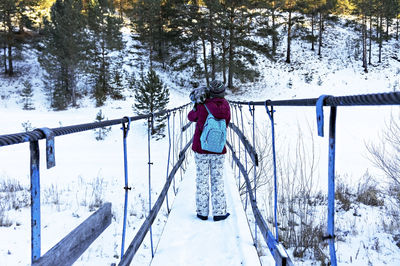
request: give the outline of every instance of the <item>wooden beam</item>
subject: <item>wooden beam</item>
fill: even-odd
[[[240,139],[248,153],[249,153],[250,157],[255,165],[258,166],[258,156],[255,150],[255,149],[250,143],[244,135],[236,125],[232,123],[229,123],[229,127],[238,135]]]
[[[32,264],[33,266],[46,265],[72,265],[83,253],[90,245],[111,223],[111,203],[105,203],[101,208],[94,213],[65,237],[45,254]]]

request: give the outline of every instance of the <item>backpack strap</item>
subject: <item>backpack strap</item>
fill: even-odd
[[[207,111],[207,112],[213,116],[212,114],[207,107],[205,103],[204,105],[206,109]]]

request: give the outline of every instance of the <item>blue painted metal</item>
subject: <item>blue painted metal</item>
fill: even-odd
[[[151,146],[150,148],[151,140],[151,130],[153,126],[153,120],[154,118],[152,113],[152,116],[148,118],[148,167],[149,195],[149,216],[152,208],[151,195],[151,165],[153,164],[151,161]],[[150,237],[151,247],[152,259],[154,256],[153,244],[152,227],[150,227],[150,228]]]
[[[168,155],[167,166],[167,170],[166,177],[168,181],[169,171],[170,160],[171,150],[171,141],[170,124],[170,113],[167,114],[168,128]],[[166,198],[167,210],[169,214],[170,212],[168,197],[168,190],[167,192]]]
[[[31,186],[31,259],[32,263],[41,257],[41,229],[40,196],[40,167],[39,169],[40,158],[39,145],[38,141],[31,141],[30,144],[30,164]]]
[[[331,107],[330,117],[329,138],[329,157],[328,180],[328,240],[330,252],[331,260],[331,265],[336,266],[337,264],[335,246],[334,222],[335,206],[335,153],[336,131],[336,121],[337,107]]]
[[[238,153],[238,158],[241,158],[241,142],[238,134],[238,146],[239,144]],[[236,121],[239,127],[239,122],[237,108],[239,106],[235,105],[234,104],[235,111]],[[239,187],[240,189],[241,174],[240,170],[239,172],[238,170],[238,179]]]
[[[125,193],[124,208],[123,229],[122,235],[121,252],[121,261],[122,259],[124,254],[125,248],[125,237],[126,231],[127,213],[128,195],[128,191],[132,189],[128,185],[128,175],[127,154],[127,149],[126,140],[130,127],[130,125],[131,121],[129,117],[125,117],[128,121],[128,123],[122,123],[123,136],[123,140],[124,160],[124,168],[125,188],[124,186]]]
[[[180,146],[179,150],[181,151],[183,146],[183,133],[181,129],[180,136]],[[180,127],[182,130],[183,124],[182,119],[183,121],[182,114],[183,116],[182,109],[179,110],[180,122]],[[180,177],[181,181],[183,180],[182,167],[180,169]]]
[[[233,149],[232,147],[232,153],[233,153],[237,152],[235,150],[235,144],[233,140],[232,134],[232,130],[230,129],[229,131],[228,129],[230,141],[232,145]],[[233,121],[233,114],[232,116],[233,111],[231,107],[230,111],[231,111],[230,117],[231,115],[232,123]],[[232,159],[231,164],[231,165],[232,170],[234,166],[234,162]]]
[[[173,165],[175,165],[175,117],[176,113],[174,110],[173,115],[173,127],[172,150],[172,157]],[[174,175],[173,182],[173,188],[174,194],[175,196],[177,192],[176,191],[175,177]]]
[[[241,123],[242,131],[244,134],[244,125],[243,118],[242,105],[240,105],[239,108],[241,116]],[[247,151],[248,150],[244,149],[245,155],[245,168],[246,174],[248,170],[247,157]],[[246,192],[245,208],[245,211],[247,211],[248,195]]]
[[[45,128],[35,129],[35,131],[39,131],[43,132],[44,135],[45,133],[46,139],[46,157],[47,169],[49,169],[55,166],[55,158],[54,139],[54,135],[53,131],[48,128],[44,127]]]
[[[249,102],[249,106],[250,112],[252,116],[252,129],[253,145],[254,149],[256,147],[255,144],[255,107],[253,104],[252,109],[250,106],[251,102]],[[253,180],[254,186],[254,199],[256,205],[257,199],[257,184],[256,179],[257,175],[256,170],[256,165],[254,162],[253,166],[253,170],[254,176]],[[257,221],[255,218],[255,226],[254,230],[255,232],[255,236],[254,240],[255,242],[255,246],[257,246]]]
[[[323,106],[325,98],[330,97],[330,95],[321,95],[318,99],[316,103],[317,124],[318,128],[318,135],[322,137],[324,136],[324,121]]]
[[[276,160],[275,139],[274,118],[273,114],[274,114],[273,106],[271,106],[271,110],[270,111],[267,105],[269,101],[268,99],[265,103],[265,106],[266,110],[271,122],[272,140],[272,149],[273,157],[274,177],[274,209],[275,229],[275,233],[276,241],[279,242],[278,228],[277,217],[277,193],[278,195],[277,188],[277,173]]]

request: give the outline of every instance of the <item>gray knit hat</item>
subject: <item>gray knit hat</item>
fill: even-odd
[[[210,97],[214,98],[215,97],[222,98],[225,96],[225,92],[226,88],[224,84],[220,81],[218,80],[214,80],[210,82]]]

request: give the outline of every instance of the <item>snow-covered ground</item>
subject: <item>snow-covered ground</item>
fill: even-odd
[[[113,204],[113,222],[105,231],[77,261],[76,265],[104,265],[119,262],[123,218],[124,183],[122,141],[122,131],[115,125],[105,140],[97,142],[92,131],[57,137],[55,143],[56,167],[49,170],[45,169],[44,141],[40,141],[41,157],[42,218],[42,255],[91,214],[89,206],[99,198]],[[341,21],[334,28],[330,22],[326,26],[325,42],[321,58],[303,41],[295,40],[292,45],[292,64],[284,64],[284,55],[276,63],[260,57],[258,61],[261,78],[254,83],[239,85],[239,93],[227,95],[227,99],[253,101],[307,98],[318,98],[322,93],[334,96],[399,91],[400,77],[400,62],[390,58],[399,54],[399,44],[394,40],[384,43],[382,64],[377,63],[377,45],[373,47],[373,64],[365,74],[359,61],[353,57],[358,53],[353,41],[360,38]],[[126,90],[126,101],[109,101],[101,108],[95,108],[92,100],[86,98],[80,102],[80,108],[56,112],[51,111],[43,93],[42,71],[33,53],[27,53],[24,62],[18,62],[17,68],[24,70],[24,75],[13,79],[2,76],[0,80],[0,135],[25,131],[21,123],[30,124],[32,128],[66,126],[94,121],[97,113],[101,109],[109,120],[134,115],[131,108],[134,100]],[[387,184],[383,174],[370,163],[364,143],[377,143],[392,113],[396,115],[400,111],[397,107],[338,107],[336,171],[347,183],[356,188],[366,171],[379,182],[379,187]],[[400,250],[394,243],[392,237],[383,230],[383,220],[387,219],[385,208],[360,206],[357,213],[339,211],[336,216],[336,227],[346,236],[336,244],[339,264],[366,265],[400,265]],[[30,233],[29,184],[29,145],[25,143],[0,148],[0,185],[3,180],[17,180],[23,188],[6,201],[16,203],[20,208],[8,210],[5,206],[4,216],[12,226],[0,227],[0,259],[4,265],[25,265],[30,263]],[[315,189],[326,191],[327,175],[327,138],[317,137],[315,107],[276,107],[275,118],[278,156],[285,158],[297,143],[300,125],[307,148],[314,139],[316,160]],[[132,123],[128,139],[129,184],[132,188],[129,198],[127,238],[125,244],[126,248],[148,212],[148,184],[147,133],[146,127],[142,121]],[[154,202],[166,178],[166,157],[168,153],[168,138],[158,141],[152,141],[152,197]],[[160,70],[161,79],[170,89],[171,98],[169,106],[174,107],[187,103],[190,88],[180,88],[178,80],[182,77],[190,80],[189,74],[183,72],[179,77]],[[19,100],[19,93],[26,78],[33,84],[35,110],[24,111]],[[147,236],[134,259],[133,265],[148,265],[151,259],[150,244]],[[167,212],[164,206],[153,227],[154,240],[157,244],[163,230]],[[265,108],[257,107],[256,112],[257,129],[261,132],[269,129]],[[252,121],[248,110],[243,108],[245,121]],[[312,261],[297,260],[296,264],[311,265]],[[270,198],[269,194],[258,192],[258,198]],[[285,44],[283,39],[278,52],[284,54]],[[178,113],[175,120],[177,130],[181,122]],[[325,108],[325,121],[329,120],[329,109]],[[8,195],[0,190],[0,197],[4,199]],[[176,149],[181,140],[176,136]],[[184,176],[193,179],[193,173]],[[325,122],[325,133],[329,132]],[[180,184],[178,175],[176,187]],[[170,194],[171,203],[174,196]]]
[[[249,265],[253,266],[260,265],[260,261],[252,239],[243,207],[238,193],[236,183],[231,168],[226,164],[224,175],[225,175],[225,189],[228,209],[227,211],[232,215],[225,220],[218,222],[213,222],[210,216],[209,221],[203,221],[198,219],[193,212],[193,206],[195,206],[195,178],[195,165],[193,159],[183,181],[180,191],[177,196],[160,242],[158,246],[156,255],[152,262],[153,266],[200,265]],[[269,258],[270,265],[275,265],[272,255],[271,254],[263,260],[266,262]]]

